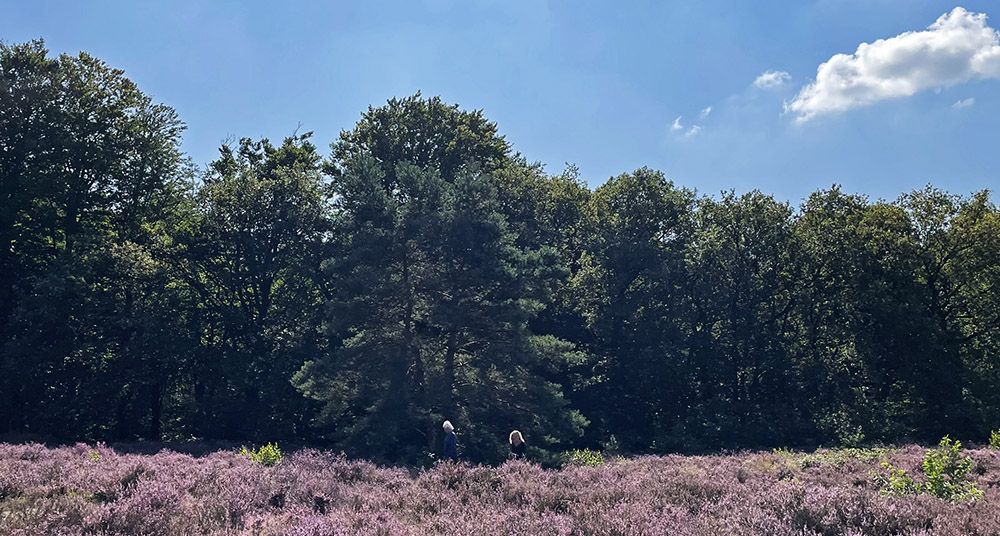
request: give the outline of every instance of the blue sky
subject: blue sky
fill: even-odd
[[[126,71],[153,98],[176,108],[187,124],[184,149],[201,165],[211,160],[223,139],[246,136],[279,139],[297,129],[312,130],[323,148],[343,129],[350,128],[367,106],[420,91],[469,108],[482,108],[519,152],[555,173],[574,162],[592,187],[612,176],[644,165],[662,170],[678,184],[706,193],[758,189],[797,204],[807,193],[840,182],[846,190],[890,199],[929,182],[958,194],[1000,186],[1000,58],[991,40],[1000,24],[1000,2],[979,0],[959,3],[924,0],[712,1],[637,2],[432,0],[397,2],[17,2],[0,0],[0,39],[9,43],[42,37],[52,52],[87,51]],[[820,82],[817,69],[836,54],[848,55],[830,63]],[[934,31],[927,29],[942,16],[951,16]],[[771,85],[754,81],[769,70]],[[863,51],[858,45],[888,39]]]

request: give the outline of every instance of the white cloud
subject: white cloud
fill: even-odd
[[[975,99],[971,97],[957,101],[953,105],[952,103],[952,108],[958,109],[972,107],[975,103]]]
[[[705,119],[713,110],[712,106],[707,106],[706,108],[702,109],[699,115],[700,120],[701,119]]]
[[[753,84],[758,88],[763,89],[769,89],[781,86],[791,79],[789,73],[782,71],[775,71],[767,70],[756,78]]]
[[[686,129],[683,133],[683,137],[691,137],[699,133],[703,128],[699,125],[693,125],[688,128],[682,122],[682,116],[678,116],[671,125],[671,131],[676,132],[679,134]],[[703,118],[711,112],[711,107],[707,107],[701,111],[700,117]]]
[[[939,18],[925,30],[908,32],[893,37],[859,45],[853,54],[836,54],[818,67],[816,80],[802,89],[784,109],[797,115],[797,121],[803,122],[817,116],[869,105],[882,100],[910,96],[922,90],[955,85],[977,78],[1000,78],[1000,33],[987,25],[985,14],[970,13],[959,6]]]

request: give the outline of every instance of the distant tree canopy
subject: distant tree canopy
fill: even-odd
[[[832,189],[815,192],[798,208],[757,191],[708,197],[675,185],[660,172],[642,167],[589,190],[572,167],[555,176],[517,154],[483,115],[416,94],[370,109],[323,156],[307,134],[226,144],[205,172],[198,172],[179,151],[183,125],[171,108],[154,103],[119,71],[88,55],[51,57],[41,42],[0,46],[0,398],[0,433],[64,440],[286,440],[324,445],[366,458],[421,463],[440,448],[440,422],[449,418],[459,432],[460,456],[487,462],[502,458],[507,431],[521,429],[532,448],[552,450],[614,443],[634,453],[937,439],[945,433],[980,440],[1000,424],[1000,213],[986,191],[959,197],[929,186],[886,203]]]

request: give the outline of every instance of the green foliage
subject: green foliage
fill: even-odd
[[[991,432],[989,440],[989,447],[993,449],[1000,449],[1000,430],[995,430]]]
[[[585,449],[573,449],[562,453],[560,457],[562,465],[569,465],[585,467],[595,467],[603,465],[605,462],[604,454],[600,451]]]
[[[255,449],[242,446],[238,452],[239,455],[267,467],[273,466],[281,462],[283,458],[283,453],[277,443],[270,442]]]
[[[499,166],[521,166],[506,156],[506,145],[478,112],[464,112],[417,96],[369,111],[354,131],[344,134],[334,150],[332,191],[335,197],[336,239],[324,270],[337,283],[328,295],[326,325],[334,344],[328,355],[309,361],[294,377],[303,393],[323,404],[323,422],[335,430],[349,453],[379,458],[423,459],[422,452],[440,450],[440,422],[448,418],[458,427],[462,455],[481,460],[501,460],[505,455],[497,439],[516,427],[545,446],[577,437],[587,422],[564,398],[561,385],[552,380],[571,363],[582,361],[573,344],[551,335],[535,336],[528,322],[544,308],[564,271],[557,251],[548,246],[517,242],[498,192]],[[397,139],[401,122],[413,139]],[[457,133],[448,129],[455,123],[469,127]],[[424,148],[419,154],[412,154],[412,147]]]
[[[946,436],[939,443],[938,447],[928,450],[921,464],[924,482],[918,482],[901,468],[896,468],[886,461],[882,462],[883,473],[873,474],[876,484],[887,493],[896,494],[909,494],[926,493],[947,501],[960,502],[981,499],[985,493],[967,478],[973,467],[972,458],[961,455],[961,443]]]
[[[920,493],[924,488],[918,483],[903,469],[894,467],[891,463],[884,461],[881,464],[883,472],[879,473],[873,473],[873,478],[877,486],[887,494],[900,495],[908,495]]]
[[[607,452],[637,453],[825,444],[843,446],[979,434],[1000,410],[1000,333],[1000,213],[986,190],[962,197],[929,186],[888,202],[843,193],[837,186],[814,193],[798,208],[757,191],[701,197],[648,167],[615,176],[592,191],[573,165],[556,176],[520,157],[483,113],[417,94],[370,108],[336,142],[325,160],[306,132],[276,143],[247,139],[221,146],[219,157],[200,175],[180,153],[182,124],[172,109],[155,103],[121,72],[86,54],[53,56],[40,41],[0,47],[0,401],[0,432],[67,440],[208,439],[322,441],[355,456],[416,463],[441,450],[440,422],[456,423],[463,457],[484,462],[504,459],[508,431],[519,428],[540,453],[603,445]],[[863,449],[763,456],[779,470],[881,458],[878,451]],[[966,465],[943,454],[929,460],[927,480],[937,495],[975,495],[954,482]],[[904,476],[889,470],[887,489],[910,490]]]
[[[185,324],[176,282],[168,273],[169,224],[178,220],[188,176],[180,151],[182,124],[171,108],[151,102],[122,72],[85,53],[50,57],[41,40],[19,45],[0,44],[0,204],[0,397],[8,401],[0,411],[0,431],[30,432],[75,439],[159,437],[164,395],[180,377],[177,360],[192,336]]]
[[[854,460],[862,462],[872,462],[881,460],[891,453],[893,449],[883,448],[855,448],[846,448],[819,450],[815,452],[803,455],[799,460],[800,464],[803,468],[829,465],[840,467]]]
[[[772,449],[772,454],[780,457],[789,459],[797,457],[796,453],[790,449],[786,447],[779,447]]]
[[[961,442],[945,436],[940,442],[938,447],[927,452],[922,464],[922,469],[926,479],[925,490],[930,494],[942,499],[953,501],[973,500],[983,497],[983,491],[977,488],[974,483],[967,480],[969,474],[974,466],[971,457],[961,455]]]
[[[319,171],[319,157],[308,133],[287,138],[278,146],[267,140],[242,139],[236,146],[223,145],[202,186],[195,193],[188,221],[175,235],[178,250],[175,258],[177,273],[197,308],[201,340],[190,352],[194,386],[203,392],[199,403],[207,408],[195,423],[195,432],[242,437],[268,435],[292,435],[308,426],[306,403],[288,380],[308,357],[314,355],[323,342],[321,330],[323,279],[319,276],[323,253],[323,238],[330,228],[327,200],[328,194]]]
[[[336,177],[346,174],[349,163],[365,157],[372,157],[390,183],[396,181],[397,167],[401,162],[425,169],[436,169],[445,180],[449,181],[470,162],[475,162],[484,172],[491,173],[501,170],[510,163],[510,145],[498,134],[496,125],[488,121],[482,112],[462,110],[456,105],[445,103],[438,97],[423,98],[419,92],[409,97],[390,99],[385,105],[369,108],[361,117],[354,129],[341,132],[339,140],[334,144],[332,157],[327,164],[327,172]]]

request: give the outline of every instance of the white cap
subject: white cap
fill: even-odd
[[[446,432],[450,432],[454,430],[454,426],[449,422],[451,421],[445,420],[442,426],[443,428]]]

